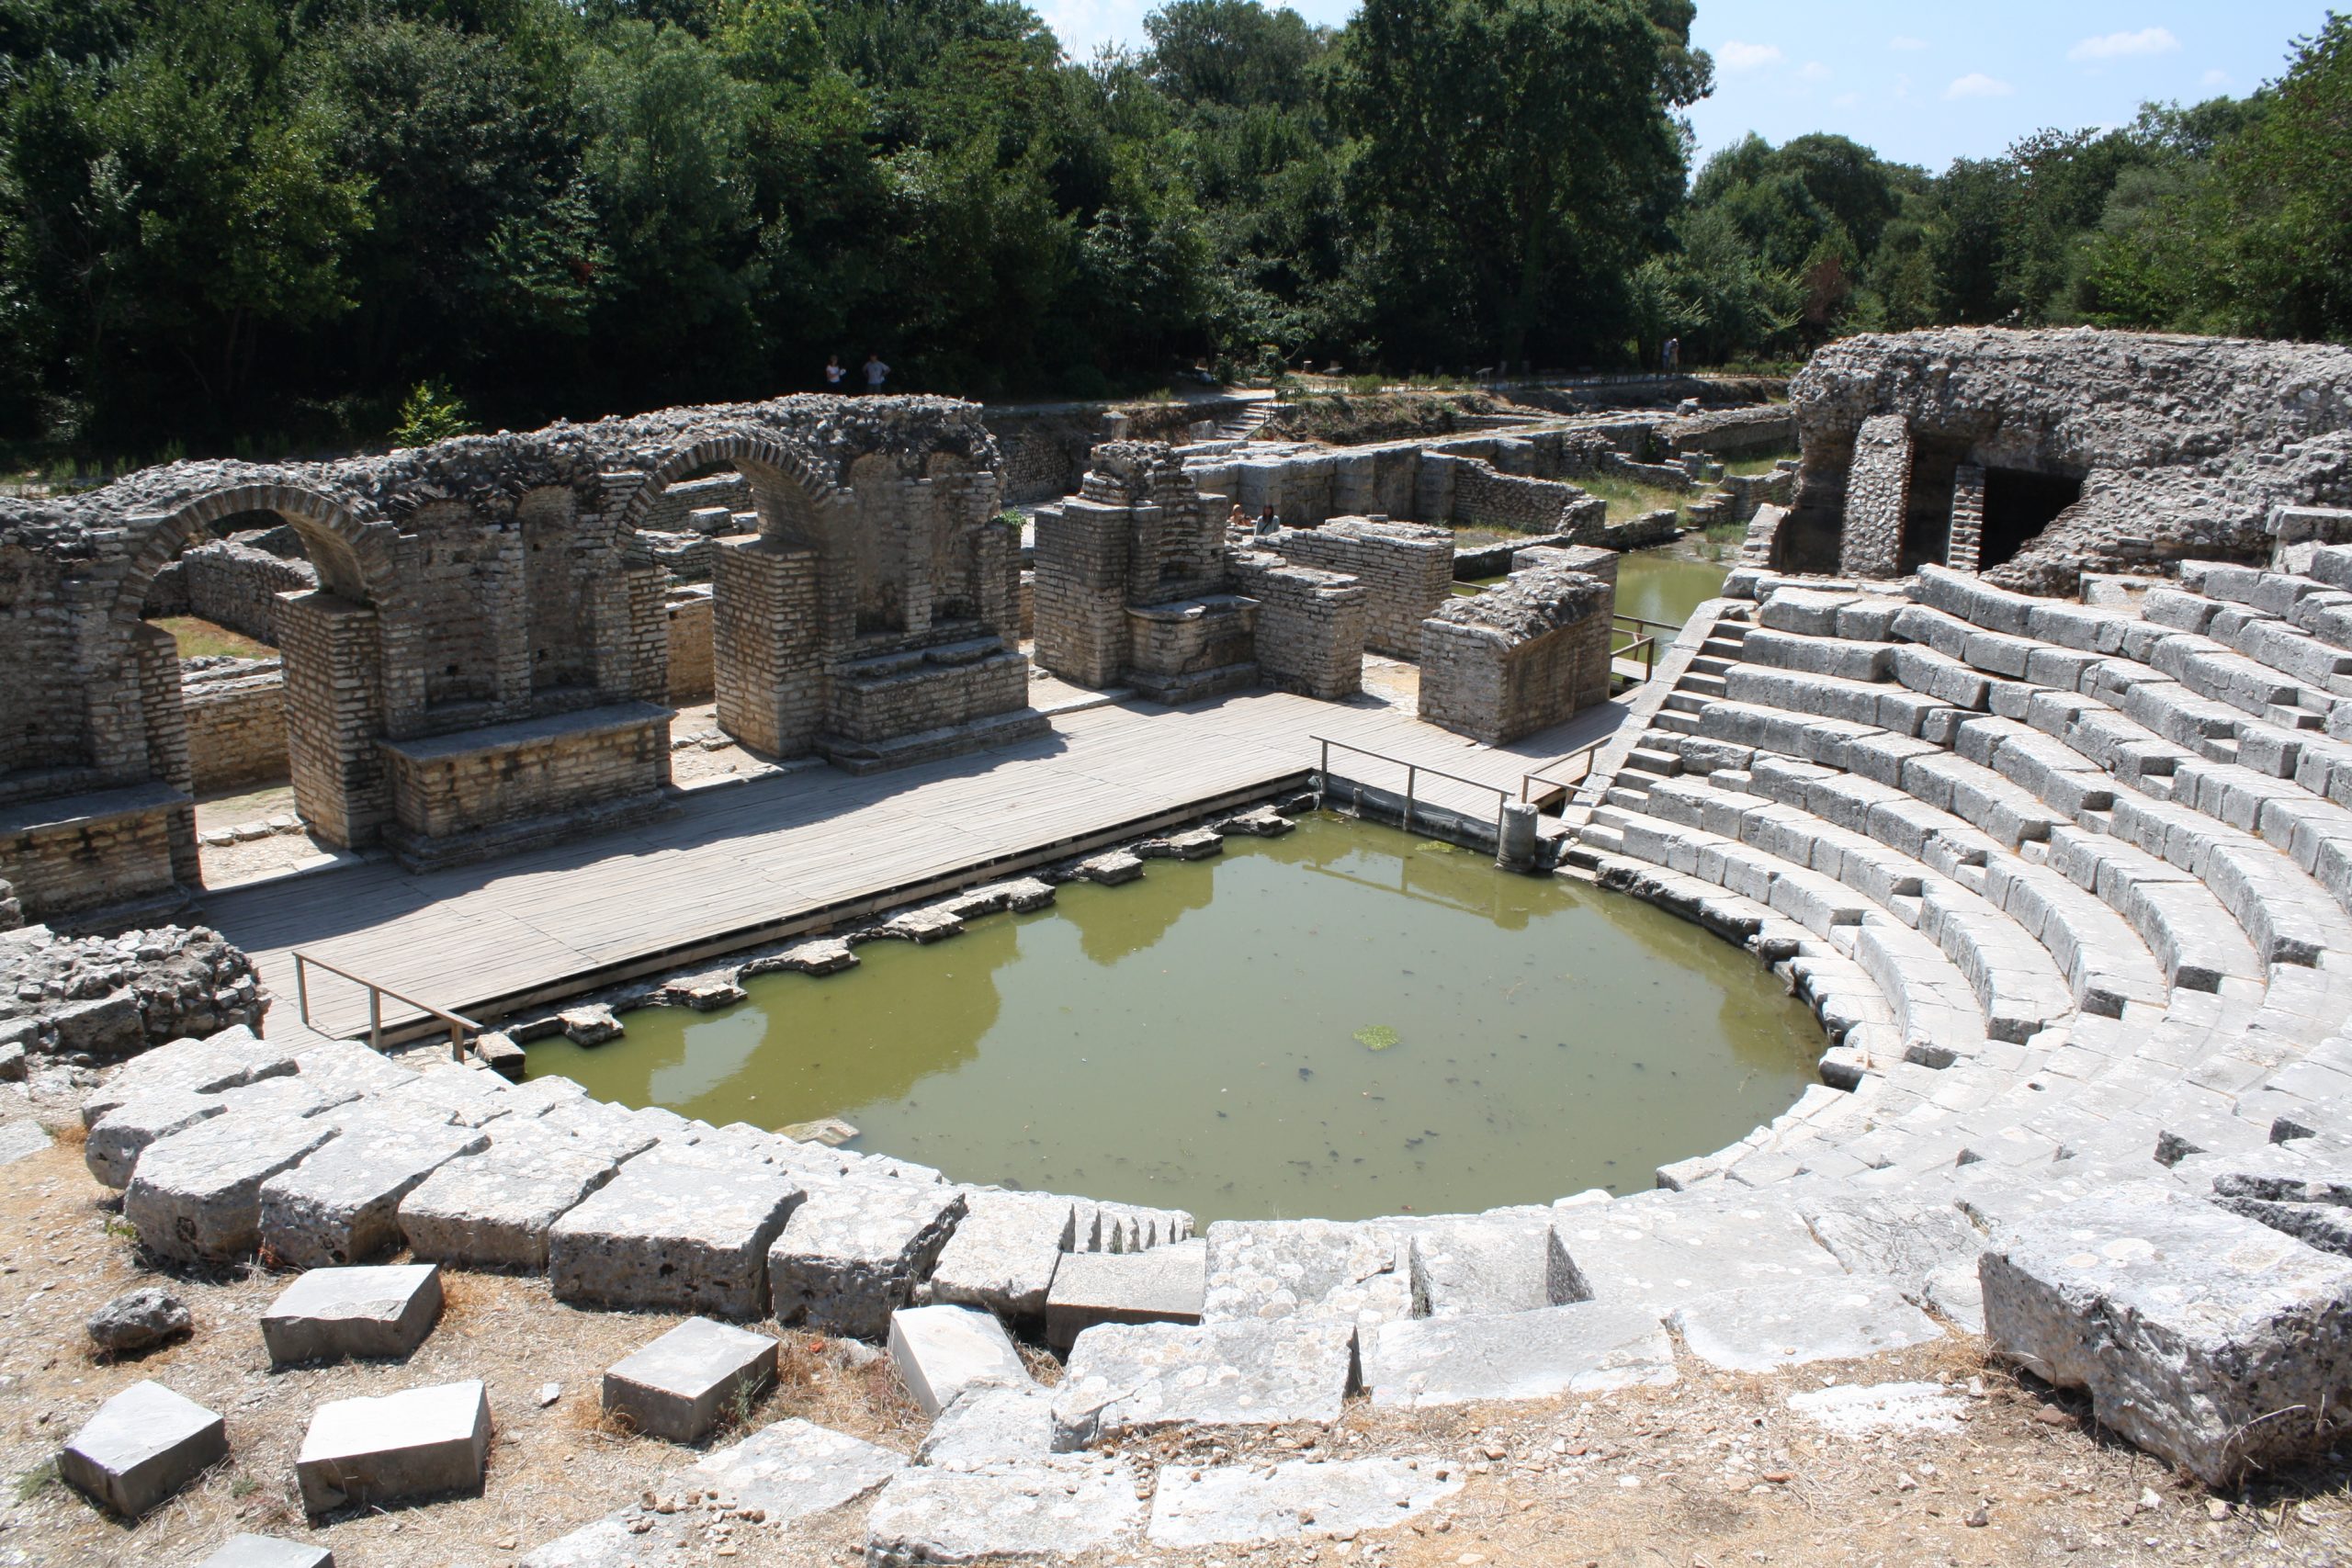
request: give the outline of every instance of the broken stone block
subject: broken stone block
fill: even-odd
[[[736,979],[734,970],[724,970],[670,981],[662,987],[661,998],[669,1004],[698,1011],[717,1010],[745,999],[747,994]]]
[[[1719,1290],[1844,1275],[1789,1202],[1759,1194],[1694,1195],[1646,1194],[1609,1202],[1555,1207],[1555,1232],[1567,1262],[1567,1299],[1633,1303],[1649,1307],[1662,1316],[1681,1302]]]
[[[1174,834],[1147,840],[1135,846],[1134,853],[1142,859],[1169,858],[1185,861],[1200,860],[1221,854],[1223,848],[1223,837],[1212,829],[1195,829]]]
[[[620,1036],[625,1027],[609,1008],[597,1003],[562,1010],[557,1015],[560,1032],[575,1043],[584,1046],[593,1046]]]
[[[1819,1360],[1855,1359],[1934,1341],[1944,1331],[1884,1280],[1849,1277],[1722,1291],[1689,1299],[1674,1311],[1670,1322],[1692,1357],[1725,1371],[1760,1372]]]
[[[748,960],[739,972],[745,978],[761,974],[787,971],[820,976],[840,972],[855,966],[860,962],[849,943],[836,937],[808,939],[772,954]]]
[[[1555,1242],[1549,1209],[1514,1209],[1481,1214],[1436,1216],[1409,1225],[1408,1276],[1416,1316],[1527,1312],[1574,1300],[1566,1260]]]
[[[1046,1314],[1047,1343],[1057,1350],[1067,1350],[1081,1331],[1103,1323],[1199,1323],[1205,1287],[1207,1247],[1204,1237],[1133,1253],[1075,1253],[1062,1258],[1048,1293]]]
[[[874,1339],[888,1332],[892,1312],[911,1303],[916,1284],[929,1273],[966,1209],[964,1194],[956,1189],[892,1180],[861,1180],[812,1187],[808,1199],[795,1210],[768,1254],[772,1312],[777,1322],[831,1334]]]
[[[965,921],[1001,911],[1029,912],[1050,906],[1057,896],[1051,885],[1032,876],[975,887],[946,901],[944,908]]]
[[[185,1303],[160,1287],[148,1286],[124,1292],[107,1303],[88,1318],[86,1329],[95,1346],[103,1352],[119,1355],[141,1351],[190,1330],[193,1319]]]
[[[1375,1406],[1407,1408],[1609,1392],[1631,1386],[1667,1386],[1677,1381],[1672,1344],[1655,1314],[1641,1306],[1587,1302],[1522,1313],[1408,1319],[1388,1323],[1363,1336],[1361,1375]]]
[[[294,1055],[264,1043],[250,1028],[239,1024],[201,1039],[182,1038],[147,1051],[118,1068],[85,1099],[82,1110],[85,1125],[94,1125],[104,1114],[131,1099],[164,1090],[212,1093],[298,1071]]]
[[[1128,1204],[1080,1200],[1077,1204],[1074,1252],[1131,1253],[1186,1240],[1193,1235],[1193,1216],[1186,1211],[1148,1208]]]
[[[183,1089],[166,1089],[153,1092],[112,1108],[89,1126],[85,1144],[85,1164],[94,1177],[105,1186],[119,1190],[128,1186],[139,1156],[149,1145],[225,1111],[229,1105],[220,1095]]]
[[[2053,1383],[2089,1390],[2097,1420],[2211,1486],[2230,1485],[2251,1470],[2275,1470],[2325,1450],[2337,1438],[2340,1402],[2352,1347],[2352,1263],[2198,1199],[2144,1184],[2099,1193],[2018,1221],[2000,1234],[1980,1261],[1988,1337],[1994,1350]]]
[[[339,1119],[342,1135],[290,1169],[271,1178],[260,1189],[260,1227],[262,1240],[281,1261],[313,1269],[360,1262],[398,1247],[402,1239],[398,1209],[402,1199],[447,1161],[488,1148],[488,1139],[479,1129],[422,1122],[409,1116],[365,1113]]]
[[[336,1128],[314,1119],[232,1114],[212,1118],[150,1145],[141,1156],[126,1194],[123,1213],[145,1246],[165,1257],[189,1261],[227,1259],[253,1252],[259,1244],[259,1197],[261,1186],[336,1136]]]
[[[228,1455],[223,1418],[157,1382],[143,1380],[108,1399],[67,1443],[57,1458],[60,1478],[125,1517],[138,1517],[179,1491],[190,1480]]]
[[[1299,1422],[1328,1426],[1339,1419],[1344,1397],[1355,1387],[1355,1329],[1345,1323],[1283,1321],[1180,1325],[1103,1325],[1079,1335],[1053,1404],[1056,1451],[1081,1450],[1099,1441],[1166,1427],[1269,1427]]]
[[[545,1142],[524,1147],[494,1136],[488,1152],[447,1162],[401,1200],[397,1217],[403,1235],[415,1257],[479,1268],[539,1272],[548,1267],[548,1233],[555,1222],[611,1179],[619,1166],[600,1153],[556,1146],[566,1134],[548,1134]]]
[[[1261,806],[1226,818],[1215,825],[1214,830],[1225,836],[1278,837],[1292,830],[1295,824],[1270,806]]]
[[[443,1292],[436,1265],[422,1264],[311,1269],[277,1295],[261,1317],[261,1332],[274,1364],[358,1358],[402,1358],[412,1353],[432,1331],[443,1306]]]
[[[963,920],[944,905],[905,910],[882,922],[874,931],[878,937],[910,941],[922,945],[960,934],[965,928]]]
[[[738,1321],[757,1318],[766,1310],[766,1253],[804,1190],[797,1178],[771,1165],[741,1157],[701,1163],[663,1152],[641,1156],[555,1223],[548,1231],[548,1276],[559,1300],[695,1312]]]
[[[378,1505],[405,1497],[481,1491],[492,1427],[484,1383],[477,1380],[405,1391],[386,1396],[343,1399],[323,1404],[313,1415],[296,1460],[297,1478],[306,1510],[314,1516],[349,1506]]]
[[[1204,1323],[1299,1317],[1352,1323],[1367,1328],[1410,1314],[1411,1305],[1402,1237],[1379,1224],[1317,1220],[1213,1223],[1206,1230],[1207,1270],[1202,1316]]]
[[[1114,850],[1081,860],[1074,867],[1076,876],[1103,886],[1118,886],[1136,879],[1144,874],[1143,861],[1137,856],[1125,851]]]
[[[925,1415],[936,1416],[967,1390],[981,1384],[1023,1385],[1032,1382],[1017,1350],[1000,1322],[989,1313],[962,1307],[939,1305],[901,1309],[890,1314],[888,1349],[902,1382]]]
[[[980,1384],[968,1387],[940,1413],[917,1452],[917,1462],[952,1469],[967,1469],[1015,1461],[1043,1461],[1051,1455],[1051,1390],[1038,1385],[1012,1386]]]
[[[609,1413],[625,1418],[637,1432],[682,1443],[697,1442],[729,1414],[744,1412],[775,1379],[778,1343],[770,1337],[695,1316],[607,1370],[603,1382],[603,1406]]]
[[[242,1533],[231,1538],[195,1568],[334,1568],[334,1553],[326,1547],[251,1533]]]
[[[507,1081],[518,1083],[524,1079],[527,1066],[527,1054],[526,1048],[503,1032],[491,1031],[479,1035],[472,1048],[475,1059]]]
[[[1799,1211],[1818,1241],[1851,1273],[1886,1278],[1917,1304],[1935,1298],[1935,1281],[1948,1271],[1962,1268],[1972,1279],[1985,1238],[1952,1202],[1850,1195],[1808,1203]]]
[[[900,1455],[795,1417],[782,1421],[662,1477],[659,1496],[672,1511],[636,1502],[523,1556],[519,1568],[699,1568],[710,1561],[713,1541],[700,1528],[725,1521],[729,1544],[747,1551],[745,1561],[761,1561],[786,1543],[791,1525],[804,1517],[842,1506],[876,1489],[906,1467]],[[674,1501],[687,1493],[699,1493],[703,1502],[692,1507]]]
[[[933,1303],[975,1306],[1017,1321],[1042,1317],[1051,1282],[1061,1258],[1074,1246],[1076,1205],[1071,1200],[1052,1195],[978,1190],[967,1193],[966,1213],[934,1264],[931,1278],[918,1298]]]
[[[1275,1465],[1164,1466],[1159,1472],[1147,1538],[1154,1547],[1178,1549],[1325,1536],[1351,1537],[1356,1532],[1401,1525],[1464,1487],[1463,1472],[1430,1456],[1412,1462],[1396,1457],[1320,1462],[1292,1459]]]
[[[788,1124],[776,1130],[778,1135],[797,1143],[814,1143],[829,1148],[838,1148],[854,1140],[859,1134],[858,1128],[838,1118],[828,1117]]]
[[[883,1489],[867,1518],[866,1561],[874,1568],[1022,1558],[1065,1559],[1132,1539],[1144,1514],[1130,1473],[1115,1461],[1066,1458],[1040,1464],[1005,1464],[958,1472],[921,1466],[901,1472]]]

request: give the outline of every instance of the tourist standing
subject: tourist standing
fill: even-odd
[[[1269,502],[1263,509],[1255,525],[1256,536],[1262,538],[1278,531],[1281,525],[1274,506]]]
[[[1229,534],[1244,532],[1250,527],[1250,520],[1243,508],[1238,501],[1233,503],[1227,519],[1227,526]]]
[[[824,368],[825,384],[829,391],[840,391],[846,378],[846,371],[837,354],[830,355]]]
[[[880,394],[891,368],[880,359],[877,352],[870,350],[863,367],[866,391],[870,394]]]
[[[1668,337],[1664,349],[1665,367],[1669,375],[1679,370],[1679,336]]]

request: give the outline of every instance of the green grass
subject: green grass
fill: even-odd
[[[1781,460],[1796,457],[1799,454],[1794,451],[1783,451],[1726,463],[1724,469],[1727,475],[1752,477],[1770,473]]]
[[[153,623],[173,635],[181,659],[223,656],[248,659],[275,657],[277,650],[242,634],[194,616],[158,617]]]
[[[1572,479],[1578,488],[1607,502],[1609,518],[1611,523],[1623,523],[1652,511],[1672,509],[1679,515],[1690,496],[1683,492],[1644,483],[1615,474],[1595,474]]]

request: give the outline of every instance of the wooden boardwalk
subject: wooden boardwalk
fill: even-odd
[[[1482,747],[1367,697],[1341,705],[1260,691],[1180,709],[1131,702],[1057,715],[1050,734],[993,750],[855,779],[823,766],[687,795],[674,818],[475,865],[413,874],[388,860],[208,896],[202,917],[253,955],[286,1023],[297,1021],[293,948],[423,1001],[479,1018],[641,974],[938,893],[1261,795],[1317,767],[1318,736],[1518,793],[1522,774],[1614,732],[1627,704],[1623,698],[1507,748]],[[312,969],[310,990],[313,1026],[346,1035],[367,1027],[364,990]],[[1498,809],[1492,792],[1423,776],[1417,793],[1424,804],[1486,819]],[[1401,795],[1402,766],[1333,748],[1333,775]],[[387,1022],[417,1017],[387,1004]]]

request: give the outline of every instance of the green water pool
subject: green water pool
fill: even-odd
[[[1482,856],[1383,828],[1323,816],[1276,840],[1235,839],[1215,861],[1151,863],[1145,879],[1119,888],[1067,885],[1051,910],[977,919],[964,935],[938,944],[865,943],[859,969],[824,978],[782,974],[751,979],[747,1001],[715,1014],[650,1008],[628,1013],[624,1039],[585,1050],[557,1038],[530,1046],[530,1071],[572,1076],[603,1099],[770,1128],[834,1115],[862,1130],[856,1147],[939,1167],[952,1178],[1187,1209],[1201,1219],[1452,1212],[1549,1200],[1589,1188],[1645,1189],[1658,1164],[1722,1146],[1787,1107],[1813,1077],[1823,1040],[1809,1013],[1745,953],[1636,900],[1565,880],[1504,874]]]

